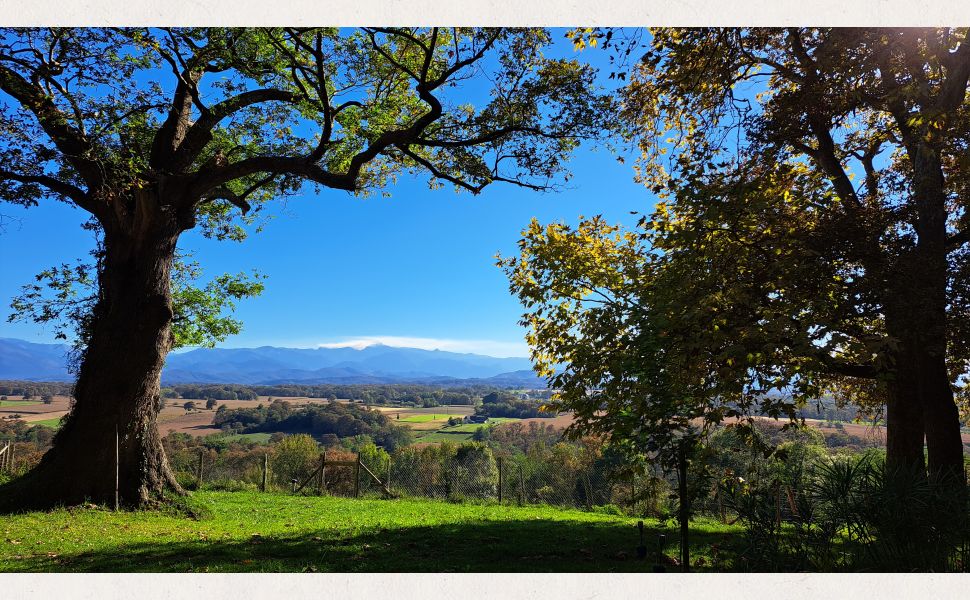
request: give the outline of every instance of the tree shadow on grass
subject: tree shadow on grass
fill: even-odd
[[[129,543],[75,554],[25,556],[7,566],[7,570],[26,572],[69,571],[98,572],[236,572],[240,571],[275,572],[652,572],[656,555],[658,528],[645,530],[648,558],[637,560],[638,533],[635,527],[606,523],[577,523],[535,520],[464,523],[397,529],[369,529],[352,536],[342,536],[326,530],[303,532],[299,535],[181,541]],[[730,543],[731,533],[692,532],[692,554],[706,557],[700,570],[711,569],[711,544],[723,547]],[[667,555],[677,555],[676,531],[665,530],[668,535]]]

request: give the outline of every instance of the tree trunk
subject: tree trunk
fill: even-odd
[[[99,280],[100,296],[93,314],[89,342],[82,359],[74,391],[75,407],[55,438],[53,446],[35,470],[9,487],[0,499],[0,508],[42,508],[86,502],[113,503],[115,495],[115,431],[121,440],[118,464],[120,505],[135,508],[158,502],[166,491],[182,493],[169,468],[155,421],[160,408],[160,374],[172,342],[171,324],[173,316],[170,274],[180,227],[157,202],[149,202],[149,208],[135,206],[140,214],[130,227],[105,226],[103,266]]]
[[[923,413],[915,383],[915,375],[912,368],[897,369],[895,377],[889,384],[889,393],[887,401],[887,464],[891,470],[913,473],[925,473],[924,444],[924,430]]]
[[[895,293],[898,304],[887,310],[887,333],[898,342],[887,403],[887,463],[892,469],[927,474],[935,478],[954,478],[963,481],[963,451],[959,416],[946,366],[946,330],[939,326],[940,317],[929,310],[926,289],[914,285],[910,290],[897,289]]]
[[[927,442],[929,476],[964,487],[963,454],[959,415],[955,402],[947,367],[948,334],[947,329],[947,291],[949,280],[946,242],[947,202],[946,186],[939,149],[941,143],[908,139],[907,151],[914,167],[913,195],[917,216],[916,224],[917,242],[913,267],[908,274],[912,327],[914,331],[917,379]]]

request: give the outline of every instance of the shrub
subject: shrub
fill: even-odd
[[[302,482],[312,471],[315,467],[321,452],[317,444],[310,435],[303,434],[285,436],[274,448],[274,454],[272,458],[272,468],[274,481],[283,488],[288,488],[292,479],[296,479]]]

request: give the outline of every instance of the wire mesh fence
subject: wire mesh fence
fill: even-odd
[[[668,481],[655,475],[631,474],[593,464],[565,467],[561,464],[494,455],[487,447],[467,446],[450,455],[407,448],[392,455],[367,456],[342,450],[330,450],[314,456],[307,455],[298,460],[267,449],[247,452],[218,452],[212,449],[188,448],[170,452],[169,462],[179,482],[188,489],[259,490],[351,497],[426,498],[463,502],[497,502],[509,504],[539,504],[582,509],[604,508],[623,513],[662,516],[668,513],[671,487]]]

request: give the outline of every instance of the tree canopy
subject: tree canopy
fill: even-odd
[[[234,301],[260,292],[261,283],[246,276],[222,276],[203,286],[193,284],[199,267],[178,257],[179,236],[191,228],[218,240],[241,240],[269,201],[306,192],[307,186],[364,194],[386,192],[398,176],[425,175],[432,188],[446,186],[476,194],[495,181],[545,191],[567,179],[566,160],[584,138],[600,137],[611,119],[613,101],[594,86],[594,69],[575,60],[549,56],[550,32],[539,28],[276,28],[29,28],[0,30],[0,199],[29,207],[43,201],[65,201],[91,214],[86,225],[99,236],[92,267],[68,263],[52,268],[13,302],[19,314],[44,323],[65,316],[80,324],[75,408],[40,465],[8,496],[38,505],[111,498],[113,491],[104,477],[85,472],[111,462],[112,450],[105,441],[119,434],[121,494],[126,504],[144,505],[179,487],[168,466],[154,420],[161,403],[159,377],[168,350],[180,344],[211,344],[238,330],[239,323],[224,315]]]
[[[796,407],[830,393],[889,419],[890,455],[903,463],[922,463],[925,434],[931,470],[956,472],[963,459],[953,389],[963,389],[968,357],[968,166],[970,43],[967,30],[799,29],[652,29],[647,52],[635,66],[622,98],[627,135],[642,150],[636,177],[660,199],[633,231],[619,230],[594,217],[576,227],[532,225],[524,235],[521,258],[505,261],[513,290],[525,303],[534,356],[545,366],[565,405],[584,407],[588,419],[608,425],[613,418],[648,419],[658,398],[651,371],[682,382],[673,414],[716,421],[740,411],[792,417]],[[577,39],[607,39],[604,30],[577,31]],[[550,369],[560,362],[567,367],[554,376]]]

